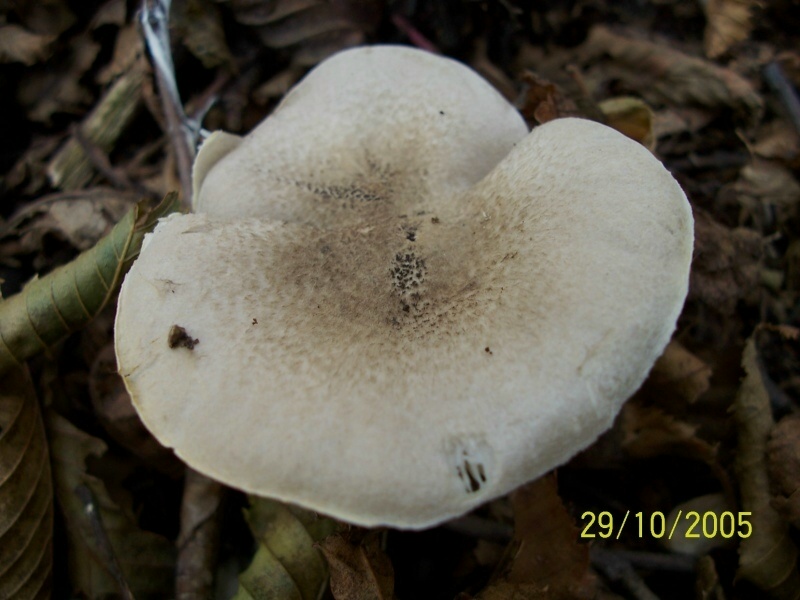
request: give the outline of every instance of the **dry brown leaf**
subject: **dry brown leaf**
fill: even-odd
[[[284,96],[295,83],[299,80],[303,73],[303,69],[301,69],[296,66],[292,66],[283,69],[253,90],[252,95],[253,101],[262,106],[266,105],[270,101]]]
[[[93,409],[98,419],[104,428],[115,441],[162,472],[179,475],[182,471],[183,465],[174,455],[172,451],[161,445],[144,426],[135,409],[117,368],[113,342],[109,342],[97,355],[92,365],[89,377],[89,390]]]
[[[570,99],[554,84],[529,71],[525,71],[521,78],[526,87],[522,104],[519,110],[530,128],[557,118],[580,115],[578,109],[574,102]]]
[[[224,3],[231,7],[237,20],[243,24],[254,26],[263,44],[271,48],[290,50],[292,54],[292,63],[299,65],[312,66],[337,51],[364,43],[367,33],[377,25],[380,18],[381,3],[374,0],[346,0],[335,2],[326,2],[322,0],[266,0],[261,2],[250,0],[230,0]]]
[[[33,33],[18,25],[10,24],[0,26],[0,63],[10,63],[19,62],[25,65],[29,66],[48,58],[51,53],[51,44],[56,39],[56,35]]]
[[[695,596],[696,600],[725,600],[725,593],[719,578],[713,558],[709,556],[703,556],[698,559],[695,569],[696,573],[695,590]]]
[[[774,229],[774,223],[765,222],[764,214],[776,213],[776,218],[780,224],[794,214],[796,207],[800,201],[800,185],[790,169],[774,161],[755,158],[741,169],[738,180],[720,192],[720,198],[724,200],[725,195],[732,195],[734,201],[740,205],[742,210],[760,229],[769,230]]]
[[[800,574],[797,569],[798,550],[789,536],[788,525],[770,505],[769,484],[766,462],[767,441],[773,426],[773,422],[769,397],[761,374],[754,339],[750,338],[745,345],[742,362],[746,375],[741,385],[734,404],[734,417],[737,425],[738,441],[736,467],[741,499],[741,509],[752,526],[751,534],[740,542],[738,578],[746,579],[768,593],[771,598],[795,600],[800,597]]]
[[[763,100],[748,81],[733,71],[716,65],[706,60],[690,56],[662,44],[631,38],[614,33],[605,26],[596,26],[591,29],[588,39],[582,48],[583,60],[592,60],[607,55],[614,59],[614,68],[619,70],[616,74],[648,101],[695,105],[713,108],[728,106],[740,113],[755,120],[763,111]]]
[[[772,503],[773,508],[787,521],[793,524],[796,528],[800,528],[800,414],[793,414],[782,419],[772,430],[767,447],[767,466],[773,498]]]
[[[96,29],[104,25],[113,25],[121,28],[125,24],[127,11],[126,0],[109,0],[100,6],[94,14],[91,23],[91,28]]]
[[[636,402],[627,402],[619,415],[624,437],[622,444],[626,452],[631,456],[637,458],[650,458],[660,456],[679,456],[699,460],[712,466],[716,461],[717,448],[696,435],[697,427],[674,417],[655,407],[643,406]]]
[[[131,208],[132,203],[121,195],[109,195],[104,198],[102,204],[92,199],[63,202],[54,202],[47,213],[51,221],[49,225],[50,231],[60,231],[74,247],[80,250],[85,250],[92,247]]]
[[[221,66],[233,67],[233,58],[226,40],[218,7],[209,0],[175,0],[171,5],[171,25],[177,33],[178,37],[194,56],[208,69]]]
[[[390,560],[381,548],[380,541],[381,535],[378,530],[365,533],[361,530],[351,530],[347,533],[338,533],[330,536],[321,541],[318,546],[325,556],[330,569],[330,588],[335,600],[394,600],[394,571]]]
[[[516,490],[511,496],[515,517],[514,545],[516,550],[510,554],[513,558],[502,580],[492,583],[478,596],[478,600],[562,600],[577,600],[594,598],[597,591],[597,581],[590,569],[588,545],[578,543],[579,531],[558,495],[555,476],[547,475]]]
[[[755,141],[752,145],[752,150],[755,155],[761,158],[778,160],[791,167],[800,167],[800,134],[792,128],[787,126],[784,120],[775,120],[766,125],[757,135]]]
[[[144,45],[143,38],[136,24],[131,23],[119,30],[117,36],[111,61],[100,70],[96,78],[97,82],[102,85],[107,85],[119,76],[133,68],[136,62],[144,56]]]
[[[52,572],[53,492],[46,440],[38,403],[28,372],[17,368],[5,374],[0,381],[0,484],[0,598],[49,598]]]
[[[219,544],[219,537],[221,506],[225,488],[219,483],[187,467],[180,516],[180,531],[177,542],[179,552],[176,568],[176,595],[179,600],[188,600],[194,598],[209,598],[213,597],[214,581],[214,572]]]
[[[742,228],[730,229],[715,221],[707,212],[695,207],[695,244],[690,281],[689,300],[700,301],[716,312],[725,315],[731,314],[740,300],[748,300],[753,293],[758,290],[762,249],[761,237],[753,230]]]
[[[26,28],[37,33],[43,34],[58,35],[70,28],[76,22],[76,17],[69,7],[67,0],[18,0],[13,3],[15,12]]]
[[[99,44],[93,41],[87,33],[73,39],[68,50],[42,65],[35,68],[21,80],[17,90],[17,99],[22,104],[31,120],[38,122],[49,123],[52,116],[56,113],[80,114],[92,102],[93,96],[79,81],[93,64],[101,48]]]
[[[108,188],[99,187],[74,193],[58,194],[45,197],[36,203],[25,206],[23,210],[9,218],[8,231],[14,230],[20,237],[24,250],[28,252],[37,252],[41,249],[43,235],[54,234],[63,237],[77,248],[83,250],[91,247],[117,223],[136,202],[138,195]]]
[[[686,403],[693,403],[704,393],[709,389],[709,383],[712,372],[711,367],[689,351],[676,340],[672,340],[656,362],[642,387],[641,394],[662,404],[674,405],[676,400]]]
[[[26,150],[6,175],[4,183],[8,190],[14,190],[21,187],[21,193],[32,196],[36,195],[47,182],[45,161],[61,143],[63,137],[55,135],[48,136],[34,136],[32,141]]]
[[[707,126],[714,119],[715,113],[705,109],[693,107],[669,107],[655,112],[653,125],[654,131],[654,136],[658,139],[668,136],[685,133],[695,133]]]
[[[500,581],[489,586],[476,597],[476,600],[550,600],[564,596],[553,596],[547,589],[535,584],[517,584],[504,581]]]
[[[704,35],[705,54],[710,58],[717,58],[722,55],[734,44],[746,40],[749,36],[752,29],[752,11],[761,3],[755,0],[708,0],[702,3],[706,15],[707,23]]]
[[[800,328],[791,325],[783,324],[762,324],[759,329],[763,330],[772,331],[779,334],[781,338],[785,340],[796,341],[800,338]]]

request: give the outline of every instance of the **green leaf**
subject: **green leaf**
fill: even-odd
[[[251,508],[245,512],[251,530],[258,543],[258,549],[249,567],[239,577],[240,584],[235,599],[247,599],[264,600],[278,598],[289,600],[316,600],[327,581],[327,567],[322,555],[315,547],[315,543],[335,531],[339,527],[335,521],[304,510],[267,499],[250,496]]]
[[[15,369],[0,378],[0,477],[0,598],[49,598],[52,572],[53,495],[50,465],[47,454],[47,444],[38,403],[27,370]]]
[[[148,210],[144,202],[139,203],[103,238],[92,248],[82,253],[71,262],[56,269],[44,277],[34,279],[18,294],[0,301],[0,373],[20,364],[37,353],[48,350],[55,344],[85,325],[104,308],[114,296],[125,274],[138,255],[144,235],[153,229],[157,220],[178,208],[178,195],[170,192],[157,206]]]

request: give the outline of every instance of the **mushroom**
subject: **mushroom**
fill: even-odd
[[[217,132],[202,147],[195,163],[193,214],[167,216],[148,237],[120,292],[115,341],[120,373],[147,428],[195,469],[241,490],[298,504],[355,524],[421,529],[464,513],[564,463],[609,427],[622,404],[639,386],[669,340],[686,295],[693,240],[693,220],[687,199],[671,175],[646,149],[606,126],[580,119],[554,120],[529,133],[518,113],[472,70],[452,60],[404,47],[364,47],[338,53],[308,74],[261,125],[244,138]]]

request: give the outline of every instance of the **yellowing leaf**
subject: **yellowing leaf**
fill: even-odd
[[[29,376],[24,369],[15,369],[0,378],[0,598],[49,598],[52,567],[53,495],[50,466],[45,435],[38,404]]]
[[[41,278],[32,280],[19,294],[0,301],[0,373],[23,362],[38,353],[47,350],[70,334],[83,326],[99,313],[113,297],[122,279],[139,252],[144,234],[152,229],[159,218],[177,209],[177,194],[171,192],[154,209],[148,210],[143,202],[138,204],[102,239],[92,248],[82,253],[72,261]]]
[[[50,53],[50,47],[55,39],[55,35],[40,34],[29,31],[19,25],[11,24],[0,26],[0,63],[6,63],[19,62],[28,66],[45,59]]]
[[[654,120],[654,114],[646,102],[634,97],[619,97],[608,99],[600,103],[599,107],[606,119],[606,124],[641,144],[651,151],[655,149]]]
[[[760,370],[754,341],[751,337],[745,345],[742,362],[746,374],[735,401],[734,412],[738,433],[738,445],[736,465],[741,497],[741,509],[752,526],[751,535],[741,541],[738,577],[748,580],[769,593],[770,597],[780,600],[800,598],[800,574],[797,570],[798,549],[789,537],[788,526],[770,505],[769,485],[766,467],[766,445],[773,423],[769,398]]]
[[[272,500],[250,496],[251,506],[246,512],[246,517],[251,530],[258,543],[258,549],[249,567],[239,577],[240,584],[235,599],[271,600],[277,598],[289,600],[317,600],[327,580],[327,568],[322,555],[314,546],[316,542],[333,532],[337,526],[335,522],[299,508],[291,507]]]

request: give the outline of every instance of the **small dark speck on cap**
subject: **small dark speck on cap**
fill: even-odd
[[[183,347],[192,350],[199,343],[199,339],[194,339],[188,334],[184,328],[178,325],[173,325],[170,329],[168,336],[168,342],[169,348],[173,349],[179,347]]]

